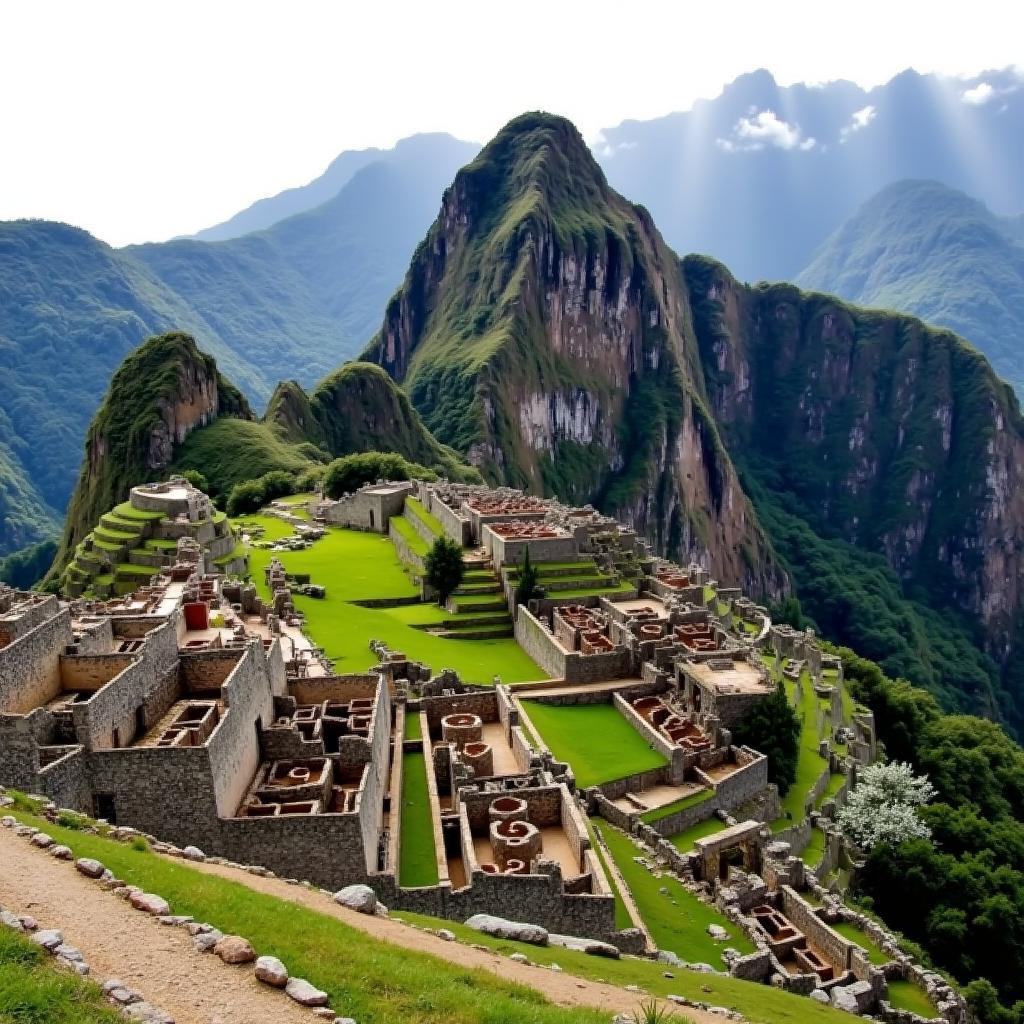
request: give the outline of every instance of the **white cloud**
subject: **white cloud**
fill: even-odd
[[[840,132],[840,142],[845,142],[848,137],[865,127],[873,121],[877,114],[877,109],[872,105],[868,105],[854,112],[851,119],[850,123],[842,128]]]
[[[729,139],[720,138],[716,140],[718,145],[727,151],[757,151],[769,146],[785,150],[798,149],[806,151],[815,147],[817,141],[813,138],[802,138],[800,128],[781,119],[770,109],[758,111],[753,107],[748,116],[741,118],[733,128],[733,137]]]
[[[980,106],[988,102],[996,95],[996,91],[989,83],[982,81],[976,86],[965,91],[962,95],[962,100],[969,105]]]
[[[638,144],[634,141],[625,141],[615,144],[609,142],[603,132],[598,132],[593,141],[591,147],[592,151],[596,156],[607,159],[613,157],[616,153],[625,151],[636,148]]]

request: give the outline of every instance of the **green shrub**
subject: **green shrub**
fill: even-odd
[[[462,582],[464,571],[461,546],[452,539],[438,536],[425,557],[425,577],[427,582],[438,594],[439,603],[443,604]]]

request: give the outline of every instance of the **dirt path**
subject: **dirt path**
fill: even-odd
[[[283,995],[257,982],[250,968],[229,968],[213,955],[194,952],[187,930],[162,925],[77,873],[69,863],[57,861],[7,830],[0,828],[0,905],[17,913],[32,913],[44,926],[62,930],[68,941],[80,948],[97,978],[117,977],[175,1016],[177,1024],[309,1024],[312,1016]],[[341,907],[318,892],[211,863],[193,863],[187,867],[234,881],[251,889],[331,916],[358,930],[396,946],[430,954],[461,967],[483,969],[507,981],[531,987],[560,1006],[598,1008],[611,1014],[634,1012],[642,997],[618,987],[518,963],[505,956],[448,941],[395,920],[364,916]],[[697,1024],[722,1024],[722,1017],[687,1007],[685,1015]]]
[[[634,1012],[643,997],[616,986],[581,979],[571,975],[518,963],[503,955],[448,941],[395,920],[365,916],[341,907],[318,892],[286,883],[279,879],[265,878],[227,867],[206,863],[188,865],[200,871],[232,880],[250,888],[337,918],[354,928],[391,944],[429,954],[462,967],[484,969],[505,980],[533,988],[560,1006],[598,1008],[612,1014]],[[689,1007],[684,1015],[699,1024],[722,1024],[722,1017]]]
[[[80,948],[97,981],[115,977],[141,992],[148,1001],[170,1012],[178,1024],[310,1024],[313,1016],[280,992],[257,982],[251,967],[226,967],[216,955],[196,953],[186,929],[161,925],[154,917],[140,912],[75,871],[70,863],[57,861],[13,834],[12,830],[0,829],[0,904],[6,909],[36,917],[42,927],[60,929],[68,942]]]

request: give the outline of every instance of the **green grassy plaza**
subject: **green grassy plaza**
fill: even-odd
[[[403,754],[400,847],[398,881],[404,887],[413,887],[437,885],[439,878],[435,854],[432,816],[429,799],[425,757],[422,750]]]
[[[323,538],[304,550],[273,552],[264,548],[249,547],[250,573],[262,597],[270,598],[263,571],[275,555],[290,573],[309,573],[313,582],[326,586],[326,598],[316,599],[295,595],[295,605],[306,615],[306,631],[313,641],[323,647],[338,673],[363,673],[377,664],[377,657],[369,650],[370,639],[380,639],[396,650],[439,671],[447,666],[456,670],[465,682],[484,684],[499,676],[504,683],[545,679],[545,673],[526,655],[512,637],[493,639],[446,639],[413,627],[439,624],[453,615],[433,604],[418,603],[419,588],[398,557],[392,542],[386,536],[331,527]],[[237,528],[262,526],[265,531],[260,540],[273,542],[294,532],[289,525],[272,516],[257,514],[233,520]],[[352,602],[391,598],[410,602],[396,607],[366,608]]]
[[[650,747],[641,735],[612,704],[597,704],[573,706],[549,705],[523,699],[522,703],[536,730],[557,759],[570,762],[576,777],[577,785],[582,789],[658,767],[667,763],[664,757]]]
[[[805,671],[801,678],[802,692],[799,702],[796,701],[796,687],[791,681],[786,680],[786,689],[801,722],[801,729],[796,779],[782,800],[783,815],[771,824],[773,831],[779,831],[803,820],[805,816],[805,806],[809,794],[820,775],[828,766],[828,760],[818,753],[819,735],[816,719],[818,703],[809,674]]]
[[[708,963],[721,970],[721,953],[728,945],[745,954],[754,951],[754,945],[741,929],[727,920],[716,908],[702,902],[671,875],[665,874],[657,877],[633,859],[641,853],[630,838],[605,822],[596,824],[658,949],[670,950],[686,961]],[[722,925],[729,933],[728,942],[714,942],[706,931],[710,924]],[[668,889],[667,896],[661,889]]]

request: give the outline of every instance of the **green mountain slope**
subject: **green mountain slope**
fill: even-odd
[[[379,367],[353,362],[325,379],[308,396],[294,381],[279,384],[264,419],[257,421],[242,394],[220,374],[213,359],[199,350],[191,336],[173,333],[152,338],[128,356],[113,377],[106,396],[89,429],[82,472],[70,503],[64,534],[49,578],[56,579],[101,515],[127,498],[131,486],[175,472],[195,468],[207,478],[213,495],[224,497],[236,483],[279,469],[296,475],[343,455],[370,450],[392,451],[456,480],[479,481],[479,474],[432,438],[406,397]]]
[[[259,233],[218,243],[183,240],[114,250],[80,229],[38,220],[0,224],[0,367],[6,390],[0,414],[0,455],[5,461],[0,510],[17,507],[20,528],[0,531],[0,556],[56,529],[74,484],[86,429],[114,370],[134,347],[153,334],[175,330],[189,332],[258,407],[268,400],[278,380],[297,376],[307,387],[337,367],[372,335],[386,300],[400,280],[414,246],[436,212],[438,194],[476,147],[449,139],[449,144],[409,150],[408,157],[362,167],[329,202]]]
[[[784,584],[705,404],[686,291],[676,262],[646,213],[612,191],[575,128],[561,117],[529,113],[510,122],[446,190],[440,214],[416,252],[402,288],[388,306],[381,331],[364,355],[399,379],[434,435],[461,451],[490,478],[599,505],[624,517],[663,549],[681,557],[709,557],[715,574],[759,592],[779,592]]]
[[[132,486],[160,477],[171,464],[174,450],[191,432],[225,415],[251,420],[252,412],[242,393],[220,375],[213,358],[199,351],[193,338],[179,332],[151,338],[127,357],[112,378],[105,397],[90,426],[85,443],[85,454],[77,486],[69,504],[64,531],[51,575],[58,574],[100,516],[126,499]]]
[[[866,650],[889,670],[925,684],[949,707],[974,710],[1023,725],[1024,687],[1014,656],[1024,638],[1024,430],[1017,401],[980,354],[950,332],[935,330],[906,315],[861,310],[787,285],[744,287],[719,263],[696,256],[677,262],[645,213],[611,191],[570,124],[544,115],[527,115],[510,123],[456,179],[366,355],[396,377],[435,435],[467,455],[489,478],[600,505],[631,522],[663,551],[708,556],[716,574],[769,597],[778,596],[776,555],[791,572],[795,591],[827,634]]]
[[[823,244],[797,281],[808,288],[831,292],[861,304],[911,312],[935,324],[951,328],[976,345],[1019,394],[1024,396],[1024,240],[1019,219],[997,217],[979,202],[938,182],[910,180],[888,186],[866,203]]]

